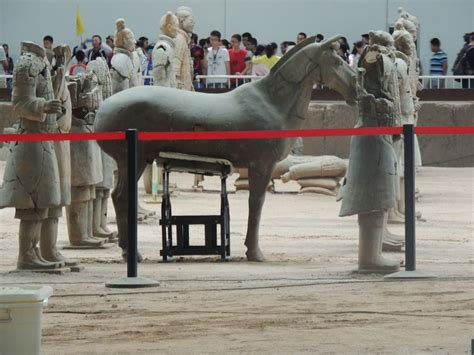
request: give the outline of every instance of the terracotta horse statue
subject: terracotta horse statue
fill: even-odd
[[[95,128],[97,132],[123,131],[132,128],[142,131],[182,132],[187,131],[291,130],[303,128],[305,122],[314,84],[323,84],[339,92],[349,104],[356,104],[356,73],[335,52],[339,35],[321,43],[315,43],[315,38],[311,37],[297,45],[278,62],[267,76],[258,81],[244,85],[230,92],[221,94],[210,94],[191,92],[156,86],[135,87],[118,93],[105,100],[96,115]],[[147,163],[159,158],[159,152],[174,152],[229,160],[236,167],[249,169],[249,210],[247,232],[245,243],[247,249],[246,256],[249,261],[263,261],[264,257],[259,247],[259,227],[266,191],[274,166],[288,155],[296,139],[262,139],[256,140],[188,141],[140,141],[138,152],[138,178],[142,175]],[[98,141],[103,150],[117,161],[118,169],[118,183],[112,195],[118,223],[119,244],[123,250],[123,257],[127,256],[127,162],[126,145],[120,141]]]

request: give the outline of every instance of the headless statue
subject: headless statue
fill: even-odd
[[[4,174],[4,180],[0,190],[0,208],[9,207],[16,208],[15,218],[20,219],[19,238],[19,254],[17,265],[18,270],[43,271],[63,267],[65,264],[56,248],[58,225],[58,219],[61,215],[62,206],[69,205],[70,195],[66,192],[68,183],[67,178],[68,174],[64,172],[69,163],[67,155],[57,150],[59,146],[49,141],[41,142],[11,142]],[[50,72],[50,66],[43,48],[32,42],[21,42],[22,54],[14,68],[12,101],[14,108],[14,113],[19,119],[18,133],[54,133],[61,132],[60,126],[68,127],[67,107],[63,107],[61,101],[55,97]],[[40,239],[44,253],[51,261],[46,260],[38,248]]]
[[[92,232],[95,237],[108,239],[108,242],[117,242],[116,233],[108,228],[108,220],[107,215],[108,205],[108,201],[110,197],[110,192],[114,187],[114,180],[113,173],[116,168],[116,163],[112,158],[100,149],[101,155],[103,180],[95,185],[95,198],[93,202],[93,211]],[[105,59],[99,57],[95,60],[88,63],[87,68],[87,72],[93,73],[96,77],[100,91],[99,106],[106,98],[110,97],[112,93],[111,76]]]
[[[348,171],[341,195],[343,199],[340,212],[340,216],[358,215],[359,229],[359,251],[358,270],[362,273],[391,273],[399,270],[399,262],[388,260],[382,256],[383,240],[387,224],[388,210],[396,205],[398,191],[396,183],[397,171],[397,159],[393,146],[392,136],[358,136],[352,137]],[[362,58],[359,62],[359,66],[366,70],[362,92],[360,96],[358,121],[356,127],[391,127],[397,125],[398,108],[397,97],[398,92],[396,71],[393,59],[389,55],[389,49],[377,43],[376,38],[386,39],[389,34],[370,32],[371,42]]]
[[[67,208],[67,221],[70,244],[75,247],[84,247],[91,248],[104,246],[106,239],[94,237],[92,229],[93,221],[93,203],[96,197],[96,185],[103,180],[101,151],[96,141],[79,140],[71,142],[71,167],[72,171],[71,188],[71,204]],[[86,133],[93,132],[93,126],[95,115],[95,111],[99,107],[100,93],[96,76],[90,72],[76,77],[71,77],[70,80],[76,83],[76,88],[71,96],[73,100],[73,116],[71,132],[78,133]]]

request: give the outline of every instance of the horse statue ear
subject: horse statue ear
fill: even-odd
[[[335,48],[333,44],[335,43],[333,42],[338,42],[341,38],[342,36],[338,34],[326,40],[321,44],[323,49],[328,49],[328,48],[337,49],[338,47],[338,46]]]

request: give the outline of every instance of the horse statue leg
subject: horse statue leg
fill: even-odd
[[[262,210],[265,199],[266,191],[271,178],[271,175],[275,167],[275,163],[271,163],[249,168],[249,189],[250,193],[249,198],[249,209],[248,226],[245,244],[247,248],[246,256],[249,261],[258,261],[260,262],[265,260],[264,256],[259,247],[259,228]]]
[[[127,262],[128,254],[128,181],[127,161],[117,161],[118,169],[118,174],[117,183],[115,189],[113,190],[112,197],[113,202],[116,213],[116,217],[118,232],[119,245],[122,249],[122,258]],[[137,183],[146,167],[146,163],[144,160],[138,159]],[[138,262],[141,262],[143,259],[140,253],[138,251]]]

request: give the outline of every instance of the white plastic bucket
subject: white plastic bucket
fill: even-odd
[[[13,286],[9,287],[0,287],[0,355],[29,355],[40,354],[41,346],[42,312],[53,292],[52,288],[48,286]]]

